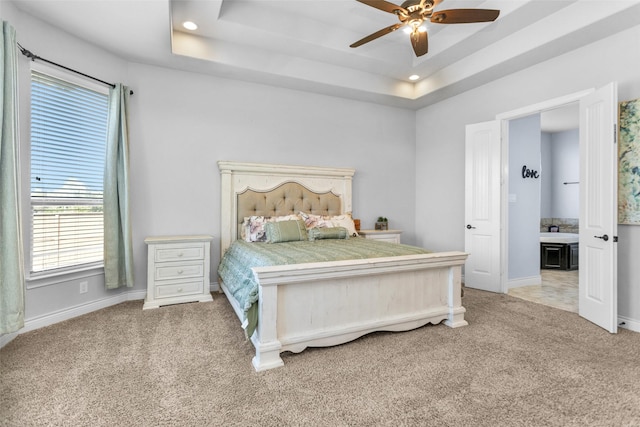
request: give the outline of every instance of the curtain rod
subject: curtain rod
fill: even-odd
[[[65,66],[43,58],[33,53],[17,43],[21,53],[33,61],[38,60],[48,63],[57,67],[61,68],[83,76],[111,87],[115,88],[116,85],[97,78]],[[130,90],[130,94],[133,95],[134,94],[133,90]]]

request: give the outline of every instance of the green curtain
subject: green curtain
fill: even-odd
[[[3,21],[0,45],[1,54],[0,75],[2,83],[0,89],[0,104],[2,125],[0,131],[0,334],[15,332],[24,326],[25,288],[23,262],[23,251],[21,231],[19,154],[17,96],[17,55],[15,30],[8,22]]]
[[[129,147],[127,109],[129,98],[129,89],[121,84],[117,84],[110,90],[109,99],[108,128],[104,182],[104,255],[105,285],[107,289],[113,289],[121,287],[134,287],[132,236],[130,217],[129,188]]]

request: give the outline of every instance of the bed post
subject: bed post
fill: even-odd
[[[468,322],[464,318],[464,314],[467,310],[462,306],[461,295],[461,265],[457,265],[449,267],[448,278],[448,296],[449,316],[443,323],[451,328],[455,328],[468,325]]]
[[[237,233],[237,230],[232,226],[236,223],[234,214],[235,210],[235,204],[233,199],[235,194],[232,188],[232,171],[224,167],[223,162],[219,162],[220,167],[221,187],[220,233],[221,251],[220,256],[222,257],[224,253],[231,243],[237,237],[232,233]]]
[[[278,302],[277,298],[278,286],[274,284],[272,285],[259,285],[259,316],[257,329],[252,337],[252,341],[256,350],[256,354],[251,362],[257,372],[282,366],[285,364],[280,357],[280,352],[282,347],[277,335],[277,320]]]

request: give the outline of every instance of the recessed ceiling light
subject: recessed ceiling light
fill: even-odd
[[[414,75],[409,76],[409,80],[414,81],[419,79],[421,77],[419,76],[414,74]]]
[[[188,30],[195,30],[199,27],[194,22],[190,21],[186,21],[183,23],[183,27]]]

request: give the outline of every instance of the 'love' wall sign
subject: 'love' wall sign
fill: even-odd
[[[538,179],[540,177],[538,171],[530,169],[529,170],[525,164],[522,168],[522,177],[523,179],[528,178]]]

